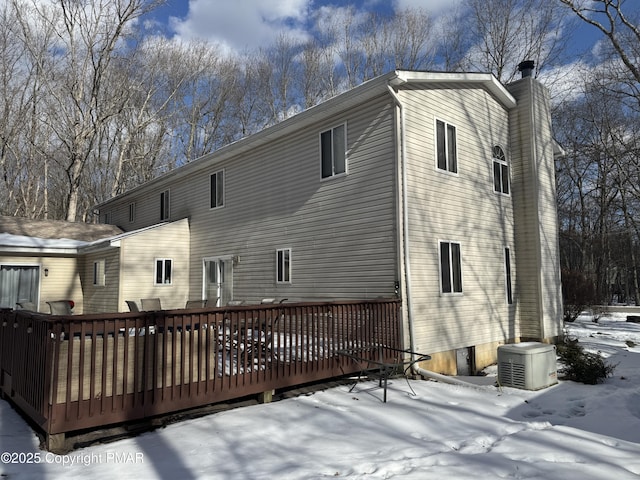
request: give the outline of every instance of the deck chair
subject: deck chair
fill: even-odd
[[[161,303],[160,298],[149,298],[145,299],[141,299],[141,303],[142,311],[154,311],[161,310]]]
[[[71,305],[68,300],[60,300],[58,301],[54,301],[46,302],[50,308],[50,313],[53,315],[71,315],[72,313],[71,309]]]
[[[127,299],[126,303],[128,307],[130,312],[138,312],[140,311],[136,302],[134,301],[128,301]]]
[[[20,308],[18,309],[30,311],[37,312],[37,307],[35,303],[28,301],[24,301],[22,302],[17,302],[16,305]]]
[[[188,300],[186,303],[185,308],[188,309],[199,308],[203,308],[207,307],[208,303],[208,300],[204,299],[206,300]]]

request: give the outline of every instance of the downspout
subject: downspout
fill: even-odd
[[[407,187],[405,127],[404,107],[396,91],[392,88],[390,84],[386,85],[394,101],[400,112],[400,144],[399,153],[401,169],[401,194],[399,193],[398,201],[401,206],[402,212],[402,217],[403,251],[402,260],[404,264],[405,278],[405,289],[407,317],[407,322],[409,338],[409,348],[412,362],[411,367],[412,372],[423,377],[455,385],[477,387],[476,385],[421,368],[415,362],[417,359],[415,345],[415,335],[413,317],[411,294],[411,279],[410,260],[409,237],[409,225]]]

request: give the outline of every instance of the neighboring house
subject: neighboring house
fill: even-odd
[[[301,300],[363,299],[398,296],[402,299],[405,346],[433,355],[428,369],[448,373],[465,373],[495,362],[498,344],[522,340],[552,341],[560,335],[562,314],[554,170],[555,144],[552,137],[548,97],[545,88],[529,75],[504,87],[491,74],[396,71],[375,79],[263,131],[229,145],[97,206],[102,220],[128,231],[123,241],[106,240],[81,249],[85,267],[103,259],[120,273],[113,280],[106,278],[102,291],[111,301],[94,302],[94,288],[85,289],[85,311],[126,310],[125,301],[151,295],[161,297],[164,306],[173,307],[188,298],[204,298],[221,306],[234,299],[256,302],[267,297]]]

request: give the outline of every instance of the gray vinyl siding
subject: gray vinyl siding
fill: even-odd
[[[402,93],[406,111],[408,182],[408,205],[414,326],[418,350],[436,352],[514,338],[516,321],[516,306],[507,304],[505,287],[504,248],[508,247],[515,252],[512,197],[493,193],[492,146],[501,145],[510,161],[508,112],[484,89],[457,89],[435,86],[427,90],[412,89]],[[439,241],[456,242],[461,244],[462,278],[463,294],[440,294]],[[435,146],[435,118],[456,126],[458,175],[454,175],[436,169]],[[515,275],[515,262],[512,262],[512,276]]]
[[[296,299],[369,298],[394,295],[397,274],[396,227],[394,110],[389,95],[382,94],[365,104],[288,134],[261,146],[218,161],[215,153],[186,166],[152,184],[152,188],[138,189],[135,194],[122,196],[103,206],[103,212],[112,212],[112,221],[129,230],[159,223],[160,193],[168,188],[171,196],[171,220],[189,218],[191,227],[189,293],[190,299],[202,296],[202,263],[204,258],[235,256],[233,280],[235,298],[253,301],[268,297]],[[348,174],[322,180],[320,166],[320,132],[346,123]],[[277,284],[275,277],[277,248],[292,248],[292,280],[290,284]],[[210,209],[210,175],[224,169],[224,207]],[[128,204],[136,202],[136,222],[128,224]]]
[[[261,148],[212,166],[210,171],[200,173],[189,180],[190,196],[179,200],[194,206],[189,212],[192,226],[191,259],[191,277],[192,293],[202,289],[202,258],[233,255],[239,258],[233,269],[234,298],[253,301],[266,297],[297,299],[332,298],[368,298],[393,295],[396,276],[394,171],[393,110],[387,96],[327,121],[298,131]],[[346,123],[348,175],[321,180],[319,133],[342,123]],[[225,204],[223,208],[209,209],[209,175],[222,168],[225,172]],[[291,248],[291,284],[276,284],[276,250],[280,248]]]

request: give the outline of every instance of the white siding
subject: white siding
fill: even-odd
[[[118,311],[129,311],[125,300],[134,300],[140,307],[140,299],[160,297],[163,309],[178,308],[184,308],[186,302],[189,298],[189,225],[188,220],[184,219],[133,235],[122,240],[120,249],[121,261]],[[168,285],[155,285],[155,258],[170,258],[172,262],[172,283]]]
[[[427,90],[410,89],[401,93],[406,109],[408,179],[408,202],[413,309],[417,350],[435,352],[515,338],[516,307],[507,305],[504,275],[504,248],[509,246],[514,253],[513,212],[511,197],[493,193],[492,146],[501,144],[510,158],[508,113],[492,96],[482,89],[459,89],[436,86]],[[439,240],[461,243],[463,290],[461,295],[440,294]],[[453,175],[437,169],[435,155],[435,118],[456,125],[458,174]],[[514,261],[511,274],[516,274]]]
[[[556,201],[554,160],[548,99],[542,86],[528,77],[509,86],[511,92],[518,100],[518,106],[512,113],[512,141],[520,168],[514,171],[514,181],[520,186],[519,193],[514,196],[515,214],[517,219],[516,230],[518,253],[516,257],[520,274],[516,279],[520,289],[522,324],[521,335],[525,338],[550,338],[560,334],[562,313]]]

